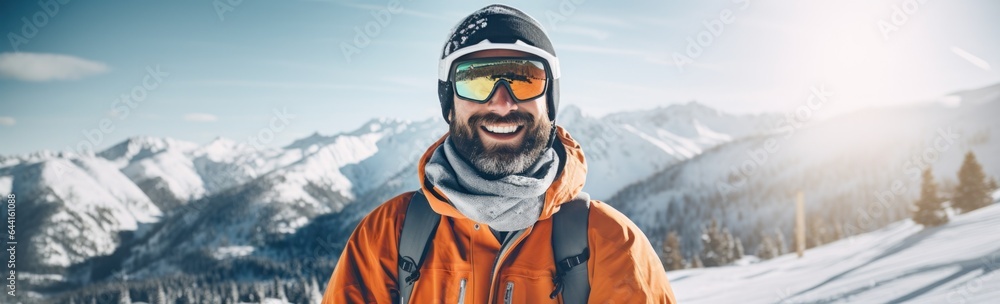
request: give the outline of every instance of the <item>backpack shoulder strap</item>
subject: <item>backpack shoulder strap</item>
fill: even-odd
[[[561,292],[563,296],[563,303],[587,303],[590,291],[587,263],[590,255],[588,239],[588,222],[590,202],[589,194],[582,192],[570,202],[562,204],[559,211],[553,215],[552,241],[557,273],[554,279],[557,287],[549,297],[553,299]]]
[[[399,293],[399,303],[407,303],[410,299],[414,283],[420,276],[419,271],[440,219],[440,215],[432,210],[422,190],[418,189],[411,198],[403,221],[402,230],[399,239],[397,263],[397,286]]]

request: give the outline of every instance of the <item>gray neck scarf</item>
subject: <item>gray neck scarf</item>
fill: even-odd
[[[539,160],[523,174],[507,176],[496,180],[488,180],[481,177],[478,172],[457,153],[449,136],[433,153],[425,169],[426,178],[446,195],[452,204],[465,216],[477,222],[484,223],[499,231],[517,231],[533,225],[539,218],[544,202],[545,193],[554,180],[558,171],[559,157],[551,147],[542,153]]]

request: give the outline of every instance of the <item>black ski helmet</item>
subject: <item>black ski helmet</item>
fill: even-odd
[[[550,40],[538,21],[518,9],[504,5],[493,4],[472,13],[457,24],[452,30],[444,46],[438,68],[438,93],[443,115],[446,122],[451,123],[448,116],[453,107],[453,89],[448,78],[452,66],[455,60],[465,55],[482,50],[500,49],[515,50],[535,55],[546,61],[551,69],[552,79],[548,82],[547,95],[547,112],[549,120],[554,124],[559,102],[559,84],[560,72],[559,63]]]

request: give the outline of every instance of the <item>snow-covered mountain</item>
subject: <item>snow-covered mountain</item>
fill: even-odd
[[[947,225],[926,229],[908,219],[897,222],[879,230],[855,236],[805,251],[801,259],[793,253],[755,264],[672,271],[667,274],[679,303],[969,303],[994,303],[1000,296],[1000,234],[992,233],[1000,230],[1000,203],[954,217]],[[993,195],[995,200],[1000,200],[1000,191]]]
[[[830,235],[850,235],[873,230],[908,216],[909,209],[919,193],[920,171],[929,166],[938,180],[953,184],[965,152],[974,151],[988,176],[1000,177],[1000,142],[995,136],[1000,133],[1000,121],[995,118],[1000,111],[1000,85],[967,92],[955,96],[986,96],[993,100],[976,99],[954,108],[936,104],[866,110],[800,128],[788,127],[767,135],[745,137],[713,148],[687,161],[676,164],[624,189],[609,200],[641,227],[655,244],[662,242],[669,230],[677,231],[682,237],[687,257],[701,249],[698,235],[711,218],[716,218],[744,241],[751,254],[765,233],[770,234],[777,230],[788,238],[791,232],[795,195],[800,191],[804,194],[807,217],[823,221]]]
[[[136,230],[140,224],[158,221],[163,212],[110,161],[92,156],[53,157],[44,160],[30,159],[0,169],[0,191],[17,194],[17,237],[26,258],[17,265],[27,269],[63,268],[81,262],[90,257],[111,254],[122,242],[119,232]]]
[[[114,163],[159,206],[168,211],[208,195],[248,182],[259,175],[297,160],[296,155],[284,155],[280,149],[258,149],[245,143],[239,143],[223,138],[218,138],[203,146],[168,138],[157,138],[141,136],[130,138],[97,154]]]
[[[627,185],[640,181],[672,164],[691,158],[711,148],[734,139],[771,131],[778,116],[773,114],[751,115],[730,115],[696,102],[691,102],[648,110],[611,114],[599,119],[583,116],[578,108],[568,107],[559,113],[557,119],[583,147],[588,166],[588,181],[584,190],[593,197],[607,199]]]
[[[130,247],[122,266],[125,272],[134,272],[139,276],[154,276],[175,270],[194,258],[223,259],[248,255],[257,248],[292,233],[319,215],[338,212],[354,201],[360,191],[383,182],[378,180],[394,170],[400,170],[408,163],[399,161],[410,156],[415,158],[413,146],[425,146],[446,130],[443,124],[434,120],[411,122],[377,118],[367,123],[357,130],[332,136],[315,134],[297,141],[278,151],[258,152],[269,157],[250,158],[262,163],[253,167],[261,170],[248,181],[193,201],[187,207],[163,221],[156,230]],[[196,153],[195,163],[212,157],[212,153]],[[225,164],[222,157],[214,157],[214,164]],[[426,133],[419,137],[414,133]]]

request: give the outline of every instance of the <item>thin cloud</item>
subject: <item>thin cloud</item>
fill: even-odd
[[[39,82],[58,80],[74,80],[107,72],[110,68],[104,63],[84,59],[74,56],[58,54],[20,52],[12,53],[0,53],[0,76],[26,81]]]
[[[9,126],[15,125],[16,124],[16,120],[12,117],[3,116],[5,117],[0,117],[0,125]]]
[[[187,121],[198,122],[213,122],[218,120],[216,116],[211,114],[205,113],[188,113],[183,116],[183,119]]]

